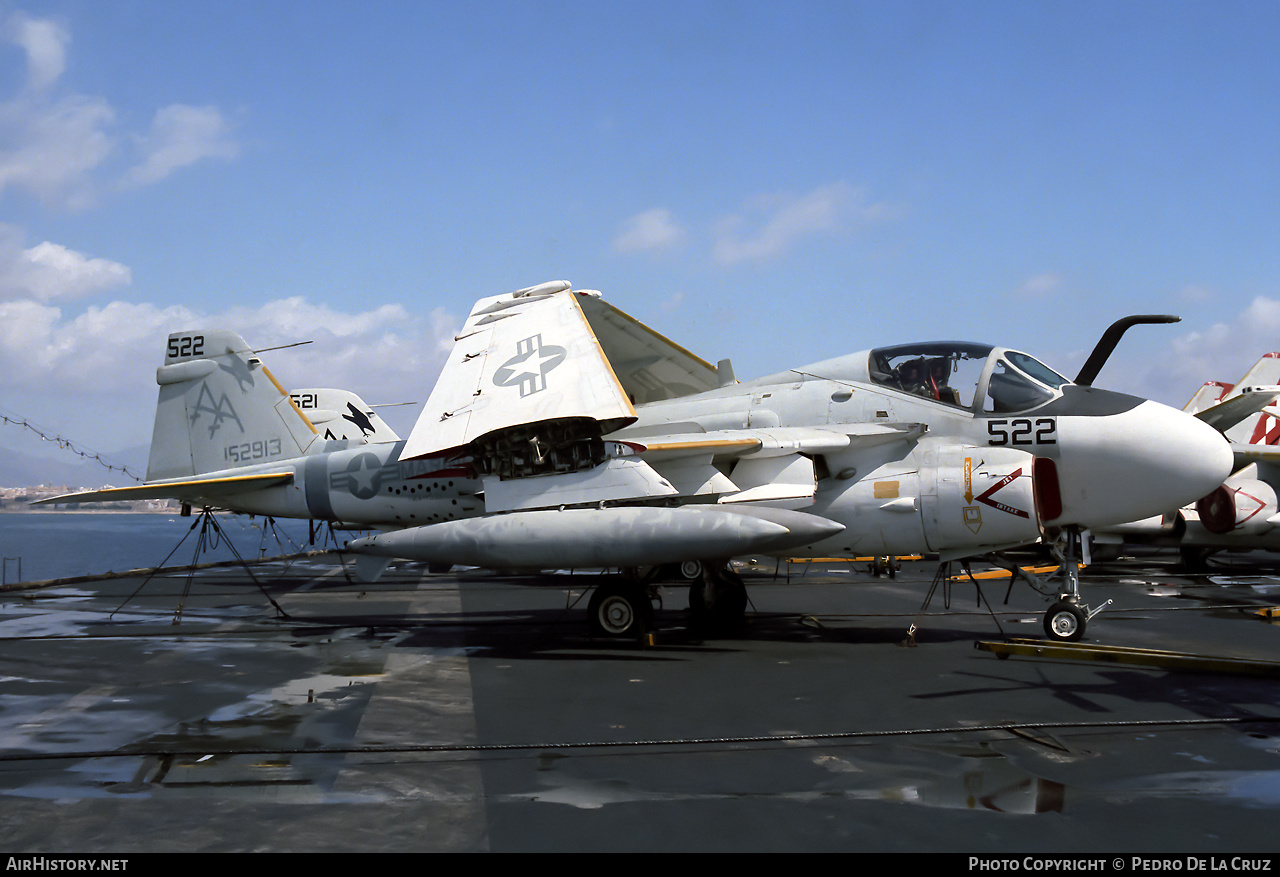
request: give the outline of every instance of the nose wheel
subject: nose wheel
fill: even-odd
[[[1066,642],[1076,642],[1082,638],[1088,621],[1088,615],[1076,604],[1066,599],[1054,603],[1045,614],[1043,624],[1046,635],[1051,639]]]

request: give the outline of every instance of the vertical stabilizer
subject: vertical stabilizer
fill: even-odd
[[[399,436],[379,415],[356,394],[345,390],[329,388],[292,389],[289,396],[317,429],[325,441],[345,440],[360,444],[392,442],[399,441]]]
[[[227,331],[179,331],[168,336],[163,365],[156,372],[159,394],[146,480],[185,477],[301,456],[317,437],[316,430],[240,336]]]
[[[1280,438],[1280,405],[1273,403],[1224,431],[1228,439],[1236,443],[1276,445]],[[1254,388],[1280,385],[1280,352],[1268,352],[1262,356],[1222,399],[1227,401]]]
[[[1222,401],[1226,395],[1234,389],[1234,385],[1215,381],[1208,381],[1200,388],[1182,410],[1194,415],[1210,408]]]

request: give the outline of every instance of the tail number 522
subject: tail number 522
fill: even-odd
[[[996,446],[1041,445],[1057,443],[1055,417],[1035,418],[993,419],[988,421],[989,445]]]
[[[167,347],[167,358],[172,359],[183,358],[191,356],[199,356],[203,354],[205,339],[203,335],[187,336],[179,336],[175,335],[169,337]]]

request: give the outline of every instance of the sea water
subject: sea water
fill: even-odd
[[[0,555],[3,559],[3,582],[37,581],[161,566],[186,566],[196,559],[201,563],[234,560],[237,553],[246,560],[326,547],[318,534],[314,546],[308,543],[308,522],[295,520],[275,521],[273,525],[262,518],[239,515],[216,515],[222,534],[215,534],[196,516],[184,518],[177,514],[84,513],[0,513]],[[195,558],[203,529],[205,551]]]

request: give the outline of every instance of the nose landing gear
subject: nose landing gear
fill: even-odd
[[[1081,534],[1076,527],[1066,528],[1052,548],[1061,559],[1061,571],[1064,578],[1063,590],[1058,593],[1058,598],[1045,614],[1043,624],[1045,635],[1052,640],[1064,642],[1076,642],[1083,638],[1088,622],[1111,603],[1110,599],[1094,610],[1081,602],[1079,584],[1080,565],[1077,559],[1077,550],[1080,545]]]

